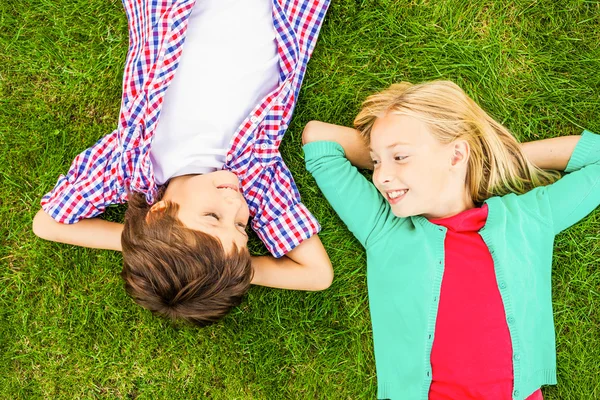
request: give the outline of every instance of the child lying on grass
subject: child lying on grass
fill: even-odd
[[[441,81],[414,85],[402,82],[368,98],[355,121],[356,130],[318,122],[308,123],[303,135],[306,164],[329,202],[366,250],[368,286],[378,382],[378,399],[542,399],[541,385],[556,384],[556,362],[551,290],[551,271],[554,236],[582,219],[600,204],[600,137],[586,130],[582,136],[568,136],[521,144],[453,83]],[[353,165],[373,169],[373,184],[367,181]],[[563,178],[556,172],[541,169],[566,171]]]
[[[77,156],[66,176],[61,176],[53,190],[42,198],[42,208],[33,221],[33,231],[42,238],[81,246],[123,251],[124,264],[122,274],[128,294],[139,304],[153,312],[174,319],[183,319],[202,326],[215,322],[239,303],[251,284],[299,290],[320,290],[329,287],[333,274],[330,261],[318,237],[319,224],[300,201],[299,193],[278,149],[293,111],[303,77],[329,2],[325,0],[279,2],[268,0],[125,0],[124,4],[129,23],[130,45],[124,72],[122,105],[117,129]],[[252,226],[274,257],[251,257],[247,249],[246,225],[251,217]],[[111,204],[129,202],[124,225],[95,218]]]

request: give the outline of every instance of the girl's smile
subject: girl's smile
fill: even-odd
[[[386,198],[390,204],[396,204],[402,200],[406,195],[408,193],[408,189],[404,189],[400,190],[396,190],[386,191]]]
[[[373,125],[370,138],[370,147],[374,168],[373,183],[390,205],[395,216],[402,217],[420,215],[430,218],[442,218],[457,214],[473,206],[466,187],[467,162],[469,153],[468,145],[463,140],[455,140],[449,143],[441,143],[431,132],[428,124],[413,116],[390,112],[377,119]]]

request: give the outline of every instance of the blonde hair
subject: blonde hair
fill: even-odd
[[[545,171],[536,167],[525,157],[517,140],[506,128],[493,119],[455,84],[448,81],[433,81],[416,85],[406,82],[394,84],[387,89],[368,97],[354,121],[355,127],[365,140],[369,140],[373,125],[377,119],[390,113],[415,117],[427,124],[433,136],[442,143],[447,144],[459,139],[467,142],[470,147],[466,185],[473,201],[478,204],[493,196],[500,196],[510,193],[524,193],[535,187],[549,184],[561,177],[557,171]]]

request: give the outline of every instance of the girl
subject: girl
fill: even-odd
[[[555,341],[551,300],[551,264],[554,237],[595,209],[600,202],[600,137],[586,130],[582,136],[562,137],[519,145],[514,137],[470,99],[461,89],[451,82],[434,82],[417,85],[401,83],[368,98],[355,121],[356,130],[312,121],[304,130],[306,165],[330,203],[367,251],[368,285],[378,383],[378,398],[401,399],[541,399],[540,386],[556,383]],[[372,186],[352,165],[374,169]],[[544,172],[541,168],[568,172],[564,179],[556,172]]]

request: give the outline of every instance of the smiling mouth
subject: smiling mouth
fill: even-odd
[[[239,188],[234,185],[230,184],[223,184],[225,185],[221,185],[217,186],[217,189],[229,189],[239,193]]]
[[[386,194],[386,198],[390,204],[395,204],[397,203],[405,197],[409,190],[407,189],[403,189],[401,190],[387,191]]]

